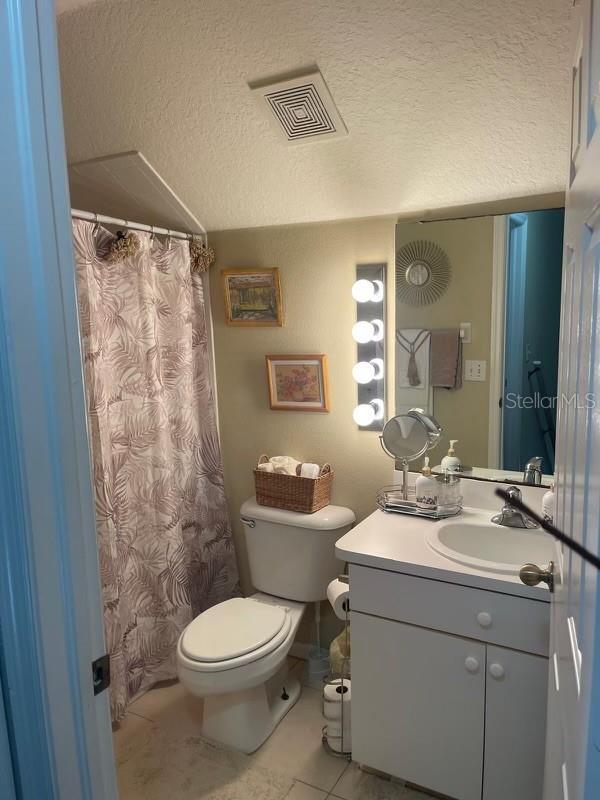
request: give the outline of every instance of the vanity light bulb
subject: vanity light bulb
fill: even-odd
[[[375,419],[375,409],[372,404],[360,404],[356,406],[353,412],[353,419],[357,426],[364,427],[369,426]]]
[[[365,321],[359,321],[354,324],[352,328],[352,338],[358,343],[364,344],[372,341],[375,334],[375,327],[371,322]]]
[[[352,296],[355,301],[359,303],[363,303],[371,301],[375,290],[375,288],[372,281],[365,279],[359,279],[352,285]]]
[[[375,399],[366,404],[360,404],[356,406],[353,412],[353,418],[355,423],[361,427],[366,427],[372,424],[374,421],[383,419],[384,413],[384,402],[380,399]]]
[[[383,340],[384,336],[384,326],[382,320],[377,319],[370,322],[374,330],[371,340],[377,342]]]
[[[379,380],[383,379],[384,375],[384,364],[383,359],[379,358],[372,358],[369,363],[372,365],[374,371],[373,380]]]
[[[384,405],[383,400],[379,399],[373,399],[370,404],[374,409],[375,417],[374,415],[374,420],[379,420],[383,419],[384,413]]]
[[[353,284],[352,291],[352,295],[355,301],[359,303],[372,302],[380,302],[383,298],[383,282],[380,280],[370,280],[362,278],[358,280]]]
[[[370,362],[362,361],[354,365],[352,371],[352,375],[355,381],[360,384],[368,384],[374,379],[376,372],[374,365]]]
[[[383,282],[380,280],[374,280],[373,283],[374,290],[371,298],[372,302],[381,302],[383,299],[384,291]]]

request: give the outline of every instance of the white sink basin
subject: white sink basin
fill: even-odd
[[[551,537],[539,529],[530,530],[500,526],[496,524],[456,519],[437,525],[427,536],[428,544],[432,549],[450,560],[485,571],[504,574],[518,574],[519,569],[526,563],[534,563],[540,566],[545,566],[552,560],[554,549]]]

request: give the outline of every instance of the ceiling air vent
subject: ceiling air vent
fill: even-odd
[[[288,144],[303,143],[311,141],[336,138],[346,136],[348,132],[335,105],[330,93],[320,73],[316,71],[291,79],[251,87],[256,99],[267,114],[275,130]]]

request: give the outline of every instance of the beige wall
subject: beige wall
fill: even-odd
[[[357,263],[389,262],[389,278],[393,279],[394,235],[395,218],[387,217],[336,223],[275,227],[214,233],[209,237],[218,257],[211,273],[211,286],[220,423],[226,485],[244,591],[251,588],[239,511],[240,504],[254,492],[252,470],[260,454],[289,454],[301,460],[331,463],[335,471],[332,502],[353,508],[359,521],[374,510],[376,489],[390,482],[394,463],[381,450],[377,433],[359,431],[351,418],[356,401],[356,386],[351,375],[356,353],[351,331],[356,312],[351,293]],[[326,353],[329,361],[331,408],[329,413],[273,411],[269,409],[265,362],[265,354],[318,353]],[[220,269],[246,266],[280,267],[284,312],[283,328],[233,328],[225,325]],[[323,641],[328,641],[339,629],[337,622],[324,608]],[[299,633],[300,642],[311,638],[307,623]],[[387,306],[393,311],[393,280]],[[389,332],[393,314],[388,313]]]
[[[458,439],[457,453],[465,465],[488,466],[489,379],[490,361],[490,336],[493,248],[493,217],[479,217],[474,219],[431,222],[426,224],[404,223],[398,225],[396,233],[397,248],[411,241],[419,239],[435,242],[446,252],[452,266],[452,278],[444,295],[432,305],[416,307],[401,303],[396,305],[396,327],[432,329],[441,328],[458,328],[461,322],[472,322],[472,342],[463,346],[463,359],[485,360],[487,364],[486,378],[484,382],[465,381],[459,390],[434,389],[434,413],[444,431],[442,439],[430,461],[437,464],[448,449],[449,438]]]
[[[290,454],[301,460],[330,461],[336,471],[332,502],[352,508],[360,521],[374,509],[376,489],[390,482],[394,463],[381,451],[377,434],[357,430],[351,415],[356,402],[356,386],[351,375],[356,353],[350,330],[357,314],[351,292],[356,263],[387,262],[387,412],[393,413],[395,301],[394,280],[396,217],[379,217],[367,219],[306,225],[268,227],[210,233],[210,241],[218,256],[210,274],[221,434],[227,491],[244,591],[251,589],[239,507],[254,492],[252,468],[261,453]],[[431,326],[457,326],[462,322],[471,322],[473,343],[464,347],[464,358],[485,359],[489,366],[493,221],[490,217],[477,220],[410,224],[403,228],[405,238],[433,238],[448,252],[453,268],[453,278],[446,295],[427,312]],[[330,362],[331,413],[270,411],[268,401],[265,354],[326,353]],[[225,325],[220,269],[251,266],[280,267],[285,320],[282,328],[232,328]],[[487,464],[488,407],[489,383],[466,383],[459,392],[438,391],[435,411],[444,429],[444,439],[435,454],[442,458],[450,435],[460,440],[458,451],[464,461]],[[403,328],[426,324],[422,310],[404,306],[400,310]],[[327,641],[339,628],[325,608],[323,641]],[[506,213],[507,203],[484,209],[486,213]],[[304,625],[298,640],[311,641],[311,631]],[[530,199],[531,206],[550,205],[543,197]],[[470,207],[464,213],[478,213],[478,207]]]

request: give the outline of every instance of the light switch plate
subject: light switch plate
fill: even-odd
[[[486,372],[487,362],[484,360],[465,360],[464,377],[465,381],[486,381]]]
[[[471,343],[472,340],[471,335],[472,335],[471,328],[471,322],[461,322],[460,327],[462,343],[467,344]]]

